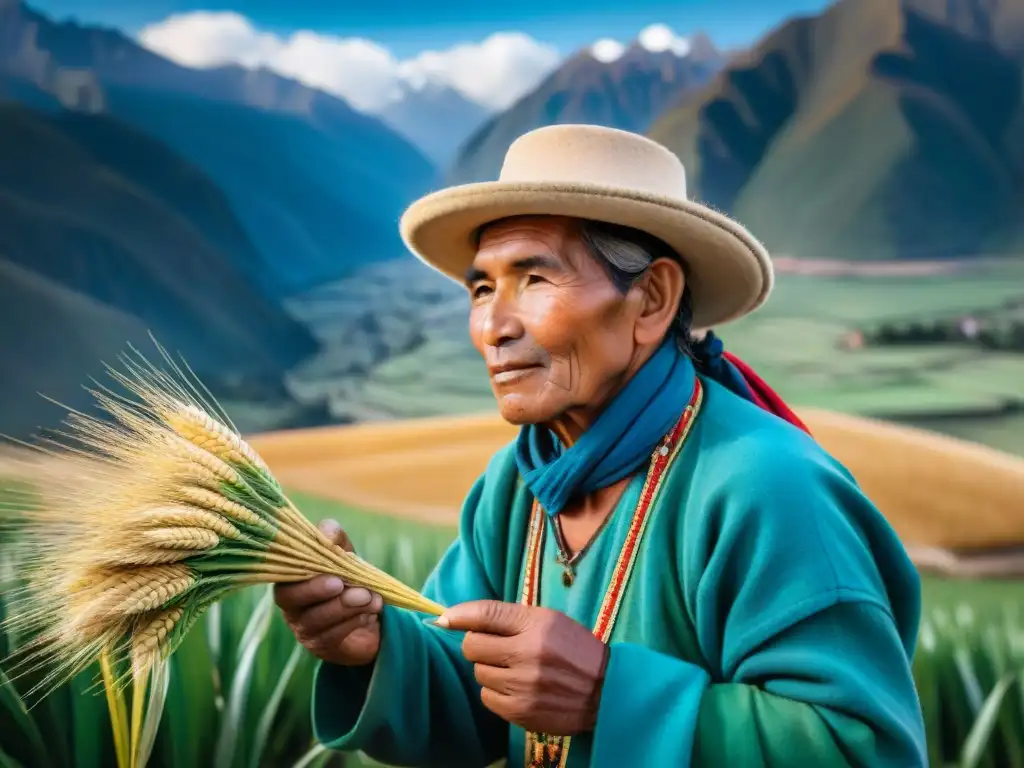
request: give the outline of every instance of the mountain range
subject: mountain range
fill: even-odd
[[[197,169],[188,165],[157,141],[107,117],[69,112],[49,114],[14,104],[0,105],[0,344],[0,375],[5,401],[20,404],[0,414],[3,433],[19,435],[40,426],[50,426],[58,413],[34,393],[41,392],[79,409],[87,402],[81,387],[103,362],[112,363],[129,342],[144,349],[151,329],[162,344],[185,355],[190,365],[212,381],[275,378],[316,351],[317,345],[310,333],[247,280],[242,265],[258,263],[260,258],[221,192]]]
[[[229,66],[206,71],[183,68],[148,51],[116,30],[54,22],[15,0],[0,0],[0,270],[3,274],[0,394],[19,407],[0,412],[0,432],[23,437],[30,427],[49,427],[62,415],[34,393],[41,392],[76,407],[83,403],[82,383],[131,343],[144,346],[150,332],[220,390],[268,393],[282,406],[271,416],[292,418],[297,410],[281,384],[284,373],[319,350],[318,340],[282,307],[281,298],[357,272],[366,263],[404,254],[394,221],[407,203],[435,183],[437,170],[417,149],[378,119],[360,113],[341,100],[268,72]]]
[[[806,257],[856,259],[940,258],[1024,251],[1024,2],[1013,0],[841,0],[820,15],[789,20],[724,69],[713,81],[658,118],[649,134],[676,152],[689,170],[693,194],[744,222],[776,253]]]
[[[245,429],[269,428],[347,412],[339,388],[316,377],[364,376],[394,353],[420,345],[418,301],[456,305],[451,295],[401,283],[436,279],[429,271],[407,272],[396,223],[407,202],[438,185],[496,178],[507,146],[521,133],[547,124],[581,122],[645,132],[677,153],[688,169],[690,194],[739,219],[779,255],[851,259],[922,259],[1024,252],[1024,2],[1010,0],[841,0],[819,15],[789,19],[747,50],[726,54],[700,34],[680,46],[652,46],[645,36],[626,46],[601,42],[577,52],[512,107],[496,115],[445,85],[411,88],[377,116],[362,113],[341,99],[263,69],[226,66],[192,70],[163,58],[116,30],[51,20],[16,0],[0,0],[0,395],[15,406],[0,410],[0,432],[20,436],[53,418],[36,391],[79,406],[84,378],[130,343],[145,346],[149,333],[184,357],[217,390],[259,403]],[[357,306],[352,298],[364,274],[377,275],[372,307]],[[324,308],[339,297],[354,305],[345,311]],[[312,290],[311,312],[296,311]],[[353,344],[366,345],[367,354],[350,355]]]
[[[706,84],[725,60],[706,36],[699,35],[692,41],[689,49],[681,54],[671,50],[652,50],[639,39],[626,48],[606,52],[601,44],[582,50],[568,59],[536,88],[505,111],[491,118],[465,141],[447,175],[449,183],[464,183],[494,179],[498,176],[505,152],[517,137],[533,129],[552,124],[586,123],[642,132],[669,107],[689,92]]]
[[[446,169],[452,164],[463,141],[477,130],[493,114],[488,108],[467,98],[451,87],[435,83],[425,83],[420,87],[405,86],[400,97],[385,107],[377,116],[426,155],[438,169]]]
[[[283,296],[348,274],[366,258],[393,258],[404,252],[393,222],[406,204],[435,184],[437,172],[430,160],[379,120],[354,109],[344,101],[271,72],[234,66],[200,69],[184,68],[140,46],[117,30],[53,21],[14,0],[0,0],[0,75],[47,92],[69,107],[109,115],[156,137],[205,172],[226,194],[262,258],[252,277],[269,293]]]

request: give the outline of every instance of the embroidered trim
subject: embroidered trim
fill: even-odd
[[[690,401],[677,423],[655,451],[628,531],[599,611],[593,634],[604,643],[609,642],[637,557],[651,511],[668,469],[678,455],[689,434],[703,401],[703,388],[698,377]],[[545,536],[545,514],[536,499],[532,507],[525,559],[521,603],[532,606],[538,605],[541,558]],[[527,768],[565,768],[572,737],[558,737],[526,732],[525,764]]]

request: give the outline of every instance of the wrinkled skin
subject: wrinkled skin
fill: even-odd
[[[608,647],[594,636],[588,628],[557,611],[513,603],[486,600],[465,603],[451,608],[437,621],[443,626],[466,632],[462,646],[464,657],[474,663],[475,678],[482,687],[481,697],[485,706],[505,720],[530,731],[569,736],[592,730],[596,721],[601,684],[608,656]]]
[[[513,424],[546,424],[567,441],[575,440],[602,407],[643,364],[663,338],[682,294],[682,271],[677,263],[659,260],[625,297],[609,278],[606,269],[590,256],[579,236],[579,222],[557,217],[522,217],[491,225],[481,236],[478,253],[465,278],[471,301],[469,328],[472,342],[486,363],[502,417]]]
[[[670,328],[685,286],[682,266],[670,260],[658,260],[624,296],[610,280],[604,267],[590,256],[579,237],[579,221],[557,217],[521,217],[492,224],[482,234],[476,258],[465,279],[471,298],[469,329],[472,342],[486,363],[502,417],[512,424],[544,424],[570,446],[655,350]],[[464,632],[463,654],[473,665],[484,705],[507,721],[537,732],[566,736],[593,729],[608,650],[586,627],[556,610],[485,600],[450,607],[437,623]],[[320,579],[276,590],[290,627],[306,648],[328,662],[346,665],[371,664],[380,646],[380,596]],[[627,481],[571,503],[559,516],[571,550],[583,545],[614,507]]]

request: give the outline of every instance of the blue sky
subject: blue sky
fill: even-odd
[[[828,4],[822,0],[507,0],[315,0],[28,0],[30,5],[59,18],[73,16],[82,21],[104,23],[132,33],[172,14],[201,10],[214,11],[232,10],[245,16],[261,29],[284,35],[299,30],[312,30],[324,34],[364,37],[381,43],[403,58],[429,48],[447,47],[461,41],[476,41],[495,31],[520,30],[567,53],[602,37],[629,39],[650,23],[664,23],[683,35],[702,29],[722,47],[747,45],[773,26],[792,15],[819,11]]]

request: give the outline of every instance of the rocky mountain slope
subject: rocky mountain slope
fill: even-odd
[[[596,124],[635,131],[645,131],[654,119],[691,89],[704,85],[720,66],[720,58],[708,39],[701,37],[682,55],[672,50],[652,51],[638,41],[623,51],[614,51],[609,55],[599,46],[581,51],[569,59],[537,88],[504,112],[493,117],[466,141],[448,175],[449,181],[458,183],[496,179],[507,147],[521,134],[546,125],[572,123]]]
[[[856,259],[935,258],[1024,251],[1024,101],[1024,5],[1017,0],[841,0],[819,16],[790,20],[729,66],[713,82],[656,121],[649,134],[678,153],[690,172],[692,193],[742,220],[776,252],[799,256]]]

